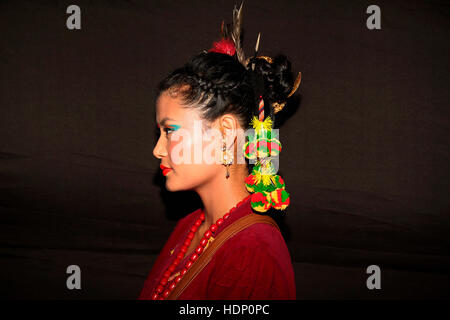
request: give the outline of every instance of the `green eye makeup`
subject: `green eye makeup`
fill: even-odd
[[[168,125],[167,127],[173,131],[174,131],[178,130],[181,126],[179,125]]]
[[[182,126],[178,125],[167,125],[163,130],[168,134],[177,130]]]

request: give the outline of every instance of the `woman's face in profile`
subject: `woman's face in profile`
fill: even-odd
[[[156,121],[160,131],[160,135],[156,145],[153,151],[154,156],[161,160],[159,164],[169,169],[163,169],[163,174],[166,178],[166,188],[170,191],[193,190],[200,188],[212,179],[217,178],[219,173],[223,171],[221,167],[220,153],[221,141],[220,131],[216,130],[212,127],[211,130],[204,130],[205,120],[201,119],[198,108],[188,107],[182,105],[179,97],[170,95],[166,90],[158,98],[156,104]]]

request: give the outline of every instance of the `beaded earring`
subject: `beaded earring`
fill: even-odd
[[[229,168],[233,161],[233,157],[229,153],[226,146],[226,142],[225,138],[223,138],[222,155],[222,163],[226,168],[226,174],[225,176],[227,180],[230,177]]]

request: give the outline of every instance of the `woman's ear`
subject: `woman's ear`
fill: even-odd
[[[234,115],[230,114],[224,114],[226,115],[222,115],[219,119],[219,123],[218,124],[223,137],[226,139],[226,144],[228,149],[232,147],[236,139],[237,133],[239,127],[239,123],[237,119]]]

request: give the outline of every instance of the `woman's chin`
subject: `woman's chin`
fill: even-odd
[[[175,187],[174,189],[174,187],[170,182],[166,180],[165,186],[167,190],[173,192],[173,191],[177,191]]]
[[[195,190],[195,188],[197,185],[196,181],[192,181],[191,183],[185,183],[188,182],[184,180],[182,181],[176,177],[169,177],[171,178],[166,178],[166,182],[165,184],[166,190],[171,192]]]
[[[171,192],[181,191],[185,190],[183,188],[172,181],[171,181],[169,177],[168,180],[166,177],[166,181],[165,186],[167,190]]]

